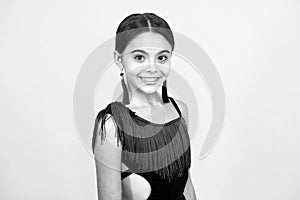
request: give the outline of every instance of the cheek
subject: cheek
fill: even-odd
[[[169,65],[161,65],[157,68],[162,72],[163,75],[167,77],[167,75],[168,77],[171,71],[171,66]]]
[[[133,60],[129,59],[128,60],[124,60],[123,65],[125,69],[127,75],[131,77],[137,76],[144,71],[148,70],[147,69],[147,62],[139,63]],[[165,64],[157,64],[157,69],[162,75],[163,76],[168,77],[171,71],[171,64],[169,63]]]
[[[136,76],[142,72],[143,67],[140,66],[142,65],[134,64],[130,64],[125,67],[126,69],[126,74],[129,76]]]
[[[132,74],[136,73],[142,69],[142,68],[146,65],[142,63],[138,63],[132,60],[128,60],[125,62],[123,62],[123,67],[124,65],[127,74]]]

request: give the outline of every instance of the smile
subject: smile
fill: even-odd
[[[141,78],[143,81],[144,82],[147,84],[155,84],[158,80],[160,77],[138,77]]]

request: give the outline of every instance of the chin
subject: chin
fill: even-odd
[[[143,93],[149,94],[156,93],[157,92],[159,87],[152,87],[154,86],[150,87],[148,86],[144,86],[138,89]]]

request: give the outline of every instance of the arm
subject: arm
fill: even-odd
[[[191,175],[190,170],[189,170],[187,183],[186,183],[184,191],[184,196],[185,196],[187,200],[196,200],[196,196],[195,192],[191,178]],[[178,100],[176,100],[177,103],[180,108],[182,115],[186,122],[188,128],[189,123],[188,112],[188,108],[186,104],[182,101]]]
[[[121,178],[121,145],[117,146],[117,139],[115,136],[116,128],[113,119],[113,117],[109,117],[105,122],[104,127],[106,131],[106,135],[105,140],[101,140],[100,136],[98,136],[96,141],[94,154],[95,156],[96,173],[97,177],[97,182],[98,200],[121,200],[122,195]]]
[[[191,178],[190,172],[189,170],[189,174],[188,178],[184,191],[184,196],[185,196],[187,200],[196,200],[196,196],[195,192]]]

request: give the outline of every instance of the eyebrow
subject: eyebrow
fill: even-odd
[[[148,55],[148,53],[146,51],[138,49],[134,49],[136,50],[132,50],[131,53],[140,52]],[[163,50],[159,52],[158,53],[158,54],[165,53],[165,52],[169,53],[171,52],[167,50]]]

